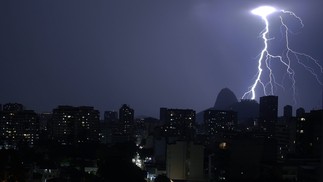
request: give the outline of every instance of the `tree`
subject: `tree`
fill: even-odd
[[[132,162],[132,158],[133,158],[137,150],[135,144],[131,142],[125,143],[119,143],[109,148],[107,152],[106,156],[101,156],[102,158],[98,165],[98,170],[97,175],[104,181],[128,181],[145,182],[145,176],[146,176],[145,172],[138,167]]]
[[[159,175],[155,178],[154,182],[171,182],[171,181],[165,174],[161,174]]]

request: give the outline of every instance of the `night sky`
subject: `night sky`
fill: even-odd
[[[198,112],[214,105],[216,97],[222,88],[230,88],[239,99],[252,83],[257,70],[257,57],[264,44],[258,34],[265,28],[261,18],[251,14],[250,10],[260,5],[271,5],[295,12],[303,21],[305,27],[300,30],[296,24],[292,26],[295,33],[290,36],[290,48],[309,54],[315,58],[323,65],[323,2],[318,0],[305,0],[267,1],[251,0],[247,1],[225,0],[206,1],[198,0],[162,0],[158,1],[144,0],[137,1],[129,0],[94,1],[76,0],[36,0],[0,1],[0,103],[17,102],[24,104],[27,108],[41,112],[50,111],[58,105],[90,105],[101,111],[108,110],[118,110],[123,103],[128,104],[135,110],[135,114],[159,117],[159,107],[194,109]],[[297,88],[297,106],[292,103],[290,88],[278,89],[280,107],[290,103],[294,108],[303,107],[308,111],[314,108],[321,108],[322,100],[322,88],[308,72],[300,68],[296,68]],[[270,35],[278,40],[280,35]],[[273,29],[280,25],[273,23]],[[257,99],[263,94],[259,92]],[[322,80],[323,74],[318,77]]]

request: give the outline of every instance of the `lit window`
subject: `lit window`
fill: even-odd
[[[223,142],[219,144],[219,148],[224,150],[227,149],[227,143],[225,142]]]
[[[300,130],[300,133],[304,133],[304,130]]]

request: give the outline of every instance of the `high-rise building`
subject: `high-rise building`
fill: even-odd
[[[125,103],[119,110],[119,118],[120,122],[126,123],[130,123],[134,121],[134,110],[127,105]]]
[[[284,116],[279,118],[279,122],[276,124],[275,131],[275,137],[277,144],[277,160],[278,162],[282,162],[287,159],[286,158],[287,155],[295,152],[295,145],[296,123],[296,117],[293,117],[292,112],[292,106],[288,105],[284,106]]]
[[[270,95],[272,96],[266,96],[260,97],[259,112],[259,126],[262,130],[263,131],[267,133],[271,136],[274,134],[275,126],[276,122],[277,124],[278,114],[278,96],[274,96]]]
[[[58,106],[57,108],[53,110],[53,113],[51,123],[52,128],[50,128],[52,134],[52,138],[62,145],[71,145],[75,143],[75,125],[76,119],[74,118],[76,114],[76,111],[74,107],[70,106]]]
[[[160,121],[164,123],[164,127],[163,132],[168,136],[175,136],[190,137],[194,135],[195,129],[195,124],[196,114],[194,110],[190,109],[176,109],[160,108]]]
[[[112,143],[112,139],[114,135],[118,135],[122,134],[120,128],[120,123],[118,123],[118,112],[116,111],[105,111],[104,114],[104,122],[101,122],[100,124],[100,128],[102,136],[101,141],[103,143]]]
[[[22,104],[13,103],[9,103],[4,105],[4,110],[0,112],[0,135],[2,143],[3,147],[14,147],[18,144],[23,143],[28,145],[33,146],[39,138],[39,117],[34,111],[30,110],[24,110]]]
[[[306,157],[309,158],[316,158],[320,159],[322,149],[321,144],[322,146],[322,132],[323,110],[313,110],[309,113],[304,113],[301,117],[297,117],[296,134],[296,153],[300,156]]]
[[[210,109],[205,111],[204,112],[204,117],[205,129],[207,134],[212,136],[221,132],[228,131],[232,131],[236,125],[237,123],[237,112],[233,111],[218,110]]]
[[[275,137],[277,146],[276,151],[277,157],[276,157],[278,162],[281,162],[285,160],[287,155],[287,154],[292,153],[293,148],[292,143],[292,137],[291,133],[292,133],[291,129],[293,129],[289,123],[285,122],[281,122],[281,123],[276,124],[275,131]],[[292,121],[292,119],[289,119],[289,121]]]
[[[77,108],[77,112],[76,119],[77,119],[76,126],[76,134],[77,142],[80,143],[89,143],[98,142],[99,140],[99,133],[100,133],[99,129],[100,115],[99,111],[94,109],[93,107],[86,106],[82,106]]]
[[[43,113],[39,114],[40,122],[40,130],[43,131],[47,131],[48,129],[49,121],[50,121],[52,117],[52,113],[46,112],[47,113]]]
[[[17,112],[22,111],[24,110],[24,106],[22,104],[16,103],[8,103],[4,105],[3,106],[3,111],[8,111]]]
[[[284,107],[284,117],[287,118],[291,118],[293,116],[292,113],[292,106],[291,105],[287,105],[285,106]]]
[[[204,181],[204,146],[202,145],[194,144],[193,142],[181,141],[177,141],[176,143],[167,145],[166,164],[166,172],[168,177],[173,180],[177,180],[198,181]]]
[[[84,143],[99,142],[99,112],[92,107],[88,107],[84,106],[80,107],[66,106],[59,106],[53,110],[52,118],[51,122],[52,138],[58,142],[63,145],[70,145],[78,143]]]
[[[132,135],[133,133],[133,128],[132,128],[134,121],[134,110],[127,105],[125,103],[119,110],[119,122],[121,126],[121,130],[124,135]]]
[[[296,117],[300,117],[305,114],[305,109],[301,107],[297,109],[296,112]]]

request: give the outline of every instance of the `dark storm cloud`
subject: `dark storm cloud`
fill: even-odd
[[[84,105],[93,105],[102,111],[108,109],[117,109],[124,103],[129,104],[136,110],[136,114],[144,114],[158,116],[159,107],[191,108],[199,111],[213,105],[217,94],[223,87],[230,87],[239,98],[251,83],[256,71],[256,59],[262,45],[257,36],[263,28],[263,22],[249,13],[250,9],[259,5],[265,1],[126,1],[4,1],[0,3],[0,21],[1,25],[0,36],[0,74],[1,88],[0,103],[11,102],[21,102],[31,109],[47,111],[59,104]],[[306,26],[296,38],[297,48],[309,53],[323,61],[322,52],[318,50],[322,45],[320,32],[322,32],[322,12],[318,11],[320,3],[316,1],[283,1],[274,2],[292,10],[302,17]],[[316,106],[315,98],[305,98],[303,103],[308,108]],[[316,89],[320,88],[314,83],[306,86]],[[302,42],[305,46],[300,46],[297,42]]]

